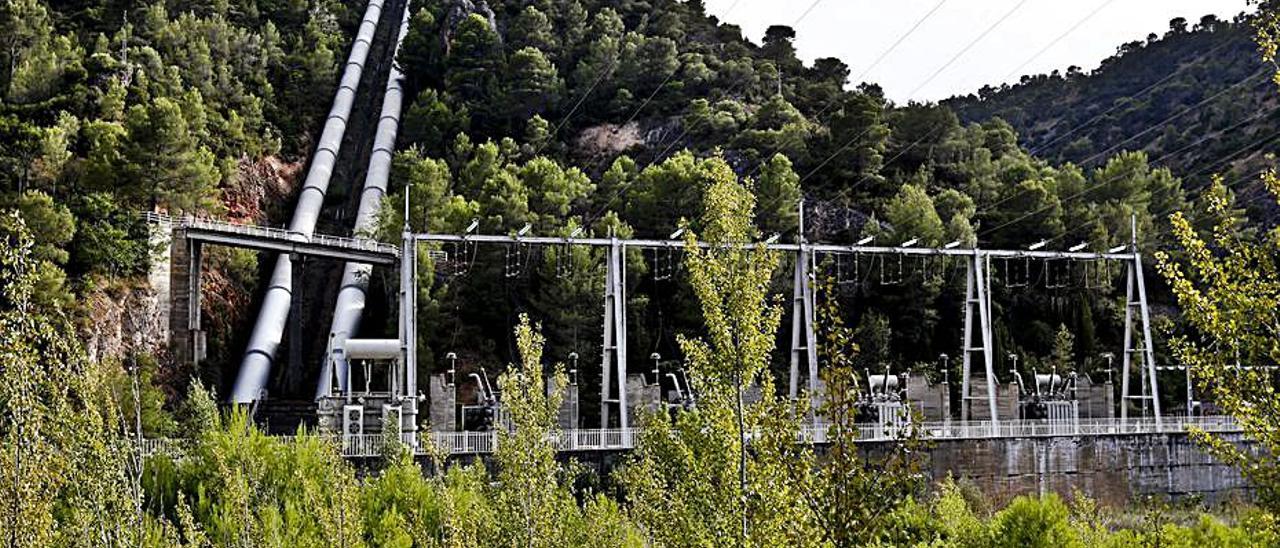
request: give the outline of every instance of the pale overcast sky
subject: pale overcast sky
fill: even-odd
[[[1122,43],[1144,39],[1150,33],[1166,33],[1169,19],[1184,17],[1193,25],[1205,14],[1212,13],[1228,20],[1246,9],[1246,0],[816,0],[769,0],[705,0],[708,12],[743,28],[744,34],[758,43],[768,25],[779,24],[795,26],[798,35],[796,45],[800,56],[807,63],[818,57],[838,57],[850,66],[853,80],[870,68],[863,80],[879,83],[892,101],[935,100],[975,91],[984,85],[1017,80],[1023,74],[1044,73],[1077,65],[1092,71]],[[1012,9],[1012,13],[946,69],[938,71]],[[923,23],[877,66],[869,66],[922,19]],[[1038,53],[1074,27],[1072,31],[1037,57]]]

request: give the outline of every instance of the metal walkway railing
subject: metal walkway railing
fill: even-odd
[[[400,254],[399,247],[363,237],[343,237],[315,234],[309,236],[285,229],[188,216],[176,217],[148,211],[142,215],[148,223],[163,224],[186,231],[188,239],[245,248],[317,256],[377,264],[394,264]]]
[[[989,421],[966,421],[921,423],[904,427],[859,425],[856,441],[864,443],[886,442],[901,439],[909,433],[909,428],[919,428],[923,439],[935,441],[960,440],[1049,438],[1054,437],[1091,437],[1121,435],[1183,434],[1196,429],[1214,433],[1233,433],[1242,432],[1234,417],[1210,417],[1165,417],[1158,425],[1153,419],[1097,419],[1072,422],[1028,421],[1001,421],[995,429]],[[428,446],[435,448],[438,455],[475,455],[493,453],[500,439],[498,431],[484,432],[437,432],[402,435],[402,443],[415,449],[417,455],[426,455]],[[575,429],[556,432],[552,441],[560,452],[620,451],[633,449],[641,432],[638,428],[626,429]],[[385,454],[387,438],[379,433],[344,436],[324,436],[347,458],[368,458]],[[165,454],[179,457],[188,441],[176,439],[144,439],[142,449],[145,455]],[[809,443],[828,443],[831,438],[828,424],[809,425],[801,427],[798,441]]]

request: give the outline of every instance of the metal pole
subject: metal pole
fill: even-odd
[[[198,372],[203,350],[201,324],[202,308],[202,244],[188,239],[189,253],[188,292],[189,302],[188,307],[188,342],[191,353],[191,360],[194,370]]]
[[[1142,261],[1135,248],[1135,255],[1134,259],[1144,342],[1142,355],[1149,385],[1151,406],[1157,428],[1161,426],[1162,416],[1159,398],[1158,381],[1155,367],[1154,348],[1151,330],[1149,307],[1142,268]]]
[[[972,354],[976,349],[972,344],[973,318],[976,305],[976,290],[974,272],[974,261],[970,261],[967,266],[965,306],[964,311],[964,321],[962,347],[962,372],[961,403],[961,420],[970,420],[971,416],[971,368]]]
[[[1122,364],[1122,379],[1120,409],[1120,417],[1122,421],[1127,421],[1128,415],[1128,404],[1131,398],[1130,389],[1130,368],[1133,351],[1133,338],[1132,315],[1135,280],[1134,263],[1130,262],[1127,266],[1127,272],[1124,329]]]

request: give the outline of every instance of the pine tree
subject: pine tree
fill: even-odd
[[[558,75],[556,68],[538,48],[526,47],[514,53],[509,60],[507,67],[507,108],[513,121],[518,123],[528,119],[532,116],[554,110],[559,102],[564,85]]]

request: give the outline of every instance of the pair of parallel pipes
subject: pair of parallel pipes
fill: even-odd
[[[300,194],[289,229],[303,238],[312,237],[327,192],[370,49],[380,21],[385,0],[370,0],[353,44],[336,94]],[[293,297],[293,266],[290,256],[279,255],[266,294],[229,400],[233,403],[250,403],[262,397],[287,324]],[[383,104],[353,232],[357,236],[369,232],[373,227],[381,201],[385,195],[403,100],[401,85],[403,75],[393,62],[408,29],[410,6],[406,0],[394,48]],[[365,304],[365,295],[371,266],[366,264],[346,263],[331,327],[330,339],[340,344],[358,329]],[[333,372],[326,358],[316,396],[328,395]],[[336,375],[344,384],[347,375],[341,371]]]

